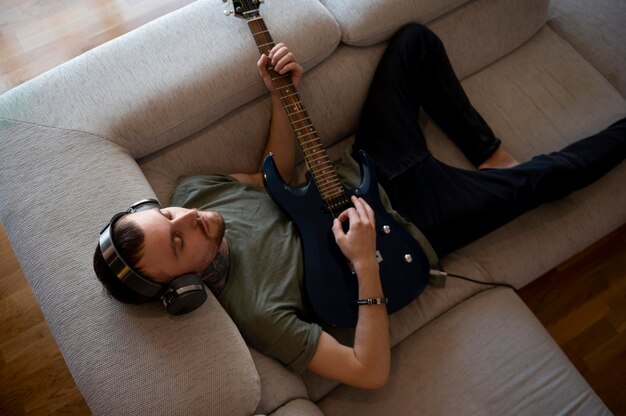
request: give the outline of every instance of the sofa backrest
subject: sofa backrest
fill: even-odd
[[[225,4],[220,1],[210,0],[196,2],[96,48],[66,63],[7,93],[13,117],[49,126],[85,131],[104,137],[128,150],[134,158],[138,159],[177,142],[208,126],[234,109],[266,92],[255,66],[259,55],[245,21],[224,15]],[[296,5],[288,0],[272,0],[263,9],[263,14],[277,39],[282,39],[298,50],[301,61],[306,68],[314,66],[332,53],[340,39],[339,27],[327,10],[316,0],[298,1]]]
[[[128,307],[106,298],[92,273],[91,259],[98,232],[111,216],[139,199],[156,195],[166,204],[177,176],[212,171],[253,170],[260,159],[269,119],[269,103],[255,67],[258,55],[245,22],[224,15],[222,0],[201,0],[99,47],[0,96],[0,217],[27,277],[80,390],[95,413],[122,413],[129,408],[157,414],[165,403],[182,415],[218,408],[224,414],[250,413],[259,403],[268,413],[281,403],[281,388],[262,389],[249,352],[226,314],[212,297],[196,314],[168,318],[159,306]],[[300,91],[325,143],[331,145],[351,135],[376,64],[384,49],[383,41],[406,22],[416,20],[426,23],[443,38],[457,72],[463,77],[491,63],[525,42],[545,23],[548,0],[487,0],[461,1],[377,0],[362,8],[363,0],[268,0],[261,11],[275,39],[289,44],[309,72]],[[324,395],[337,384],[309,377],[307,384],[314,400]],[[262,380],[280,373],[277,363],[264,362]],[[394,344],[418,328],[412,326],[395,332]],[[295,385],[293,395],[302,390]]]

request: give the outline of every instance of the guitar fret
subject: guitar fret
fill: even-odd
[[[315,131],[311,131],[311,132],[304,134],[298,135],[298,137],[300,140],[305,137],[311,135],[315,135],[316,133]],[[318,140],[317,136],[316,138],[305,141],[300,141],[300,144],[303,145],[307,144],[314,141]]]
[[[265,35],[265,34],[269,34],[269,31],[267,30],[259,30],[261,31],[253,32],[253,36],[255,36],[260,34]]]
[[[318,137],[317,136],[313,138],[305,141],[301,141],[301,145],[304,146],[309,144],[310,143],[314,142],[318,142],[317,146],[321,146],[321,143]],[[300,136],[301,138],[307,135],[317,134],[315,133],[317,132],[313,131],[304,135]]]
[[[326,175],[324,176],[318,173],[317,174],[317,170],[318,166],[313,165],[310,163],[308,163],[308,165],[312,173],[316,180],[319,179],[321,180],[322,178],[326,180],[327,181],[334,179],[334,175]]]
[[[323,193],[323,198],[327,203],[327,205],[332,206],[328,201],[332,201],[332,200],[342,196],[343,192],[344,192],[343,189],[339,190],[340,189],[337,189],[333,191],[335,192],[328,192],[324,194]]]
[[[306,128],[310,128],[314,131],[313,127],[312,129],[312,124],[309,124],[305,126],[294,130],[296,130],[296,132],[298,132]],[[298,120],[301,121],[306,119],[301,119],[303,120]],[[310,117],[305,118],[307,119]]]
[[[335,189],[339,189],[343,190],[343,188],[341,182],[337,180],[327,180],[318,186],[321,191],[325,193],[331,192]]]
[[[279,91],[285,88],[287,88],[293,86],[293,84],[291,83],[289,84],[281,87],[277,87],[277,91],[278,89]]]
[[[344,190],[340,182],[325,182],[318,187],[322,193],[326,193],[326,194],[334,192],[338,189]]]
[[[285,75],[281,75],[277,77],[272,78],[271,77],[272,81],[277,81],[283,79],[287,79],[291,77],[287,74]]]
[[[308,115],[305,117],[303,117],[297,120],[292,120],[291,123],[293,128],[296,133],[297,134],[301,134],[301,130],[305,130],[308,129],[310,133],[311,132],[315,132],[315,130],[311,123]]]
[[[309,163],[312,164],[316,162],[325,158],[326,156],[325,154],[321,154],[318,158],[311,160],[309,160]]]
[[[322,144],[317,138],[309,141],[310,142],[317,141],[318,143],[308,147],[303,146],[303,151],[308,154],[311,155],[319,153],[325,155],[326,153],[323,148]]]
[[[338,178],[334,173],[336,172],[332,171],[328,171],[330,172],[317,173],[315,174],[317,178],[324,181],[325,183],[328,182],[334,182],[341,183]]]
[[[303,127],[297,130],[302,130],[308,128],[312,129],[307,133],[303,133],[298,135],[299,138],[302,139],[302,137],[307,136],[313,134],[317,134],[317,132],[310,124],[307,126]],[[304,145],[315,141],[319,141],[319,137],[315,136],[314,138],[307,140],[300,140],[300,144]]]
[[[325,184],[323,185],[318,187],[318,188],[323,195],[324,199],[328,201],[334,197],[338,196],[338,192],[339,194],[343,193],[343,187],[339,186],[335,184]]]
[[[338,177],[333,170],[329,174],[321,175],[320,176],[324,178],[324,180],[334,183],[336,185],[341,185],[341,182]]]
[[[290,94],[283,96],[281,96],[281,100],[287,99],[288,98],[297,96],[297,94],[293,93],[295,94]]]
[[[323,190],[330,188],[341,187],[341,183],[339,181],[324,179],[326,180],[320,180],[321,184],[320,184],[319,188]]]
[[[288,118],[289,117],[300,113],[304,113],[307,111],[305,110],[300,110],[296,111],[292,113],[287,113]]]
[[[330,205],[340,205],[342,202],[332,201],[343,195],[345,200],[343,188],[332,163],[313,125],[305,107],[301,101],[297,90],[291,81],[290,74],[280,75],[270,66],[269,70],[273,82],[278,93],[283,107],[305,156],[305,160],[322,197]],[[249,21],[249,26],[253,34],[254,39],[261,53],[268,53],[275,44],[272,39],[262,18],[256,18]]]
[[[341,186],[341,183],[338,178],[333,175],[314,175],[316,180],[319,185],[319,187],[334,187]]]
[[[319,160],[320,157],[327,157],[326,152],[322,151],[324,150],[318,147],[320,146],[314,146],[312,147],[303,151],[310,160],[309,161],[313,162]],[[314,156],[317,159],[313,159]]]
[[[327,172],[319,174],[318,176],[319,178],[323,178],[323,180],[328,181],[334,180],[340,183],[339,179],[334,175],[335,172],[331,170]],[[330,179],[325,178],[325,176],[330,176]]]
[[[328,199],[332,199],[341,196],[343,193],[343,189],[340,190],[338,189],[337,188],[336,192],[332,193],[329,194],[327,198]]]

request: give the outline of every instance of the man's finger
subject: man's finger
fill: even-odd
[[[333,222],[332,229],[333,234],[334,234],[336,240],[345,236],[345,233],[343,229],[341,221],[337,218],[335,218]]]
[[[366,208],[365,209],[366,204],[362,199],[357,197],[353,197],[353,201],[352,201],[356,210],[360,220],[364,222],[369,222],[370,219],[368,214]]]

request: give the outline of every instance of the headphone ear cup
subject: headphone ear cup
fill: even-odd
[[[207,298],[206,290],[203,282],[196,274],[187,274],[178,277],[170,282],[168,289],[162,298],[163,303],[168,312],[173,315],[178,315],[187,313],[193,311],[205,302]]]

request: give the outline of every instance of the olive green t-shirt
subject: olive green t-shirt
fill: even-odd
[[[314,355],[321,330],[320,325],[310,322],[313,316],[305,309],[301,245],[296,228],[280,210],[266,193],[252,186],[241,184],[229,175],[214,175],[185,177],[177,187],[171,199],[172,205],[217,211],[225,218],[225,238],[229,246],[229,273],[227,281],[218,299],[235,323],[248,345],[263,353],[279,360],[296,372],[303,372]]]
[[[171,197],[171,205],[219,212],[225,219],[225,237],[229,246],[229,260],[230,268],[227,282],[218,299],[235,323],[248,345],[269,356],[276,358],[294,371],[300,373],[304,371],[314,355],[322,329],[316,322],[312,311],[308,310],[304,299],[303,260],[300,241],[296,227],[264,191],[242,183],[227,175],[213,174],[182,178]],[[407,228],[425,250],[432,263],[437,261],[429,244],[418,230],[392,210],[384,192],[380,195],[385,206],[398,222]],[[344,156],[343,162],[338,165],[338,173],[347,184],[354,186],[358,184],[360,176],[358,166],[350,156]]]

